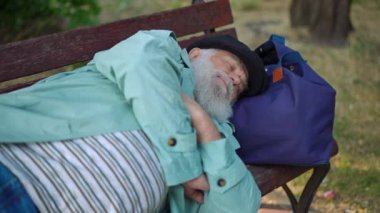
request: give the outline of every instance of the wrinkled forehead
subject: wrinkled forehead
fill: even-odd
[[[245,65],[241,59],[236,55],[228,51],[224,50],[216,49],[215,53],[214,53],[213,57],[217,57],[221,59],[221,60],[225,60],[226,62],[230,63],[235,66],[239,66],[244,72],[247,77],[248,77],[248,71]]]

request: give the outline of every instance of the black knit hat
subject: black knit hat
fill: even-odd
[[[248,87],[241,95],[241,97],[248,96],[253,96],[258,94],[262,92],[266,89],[267,79],[264,66],[262,61],[259,57],[255,52],[250,50],[249,47],[244,44],[231,36],[227,35],[214,35],[201,39],[190,44],[187,48],[188,52],[192,49],[196,47],[203,49],[218,49],[227,51],[237,56],[243,63],[246,67],[248,72]]]

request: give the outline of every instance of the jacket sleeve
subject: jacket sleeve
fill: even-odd
[[[132,107],[134,114],[142,129],[147,135],[154,145],[164,171],[168,186],[176,185],[199,176],[202,172],[202,168],[200,160],[200,155],[197,149],[196,136],[196,132],[191,126],[190,116],[184,105],[180,94],[182,90],[181,87],[182,75],[189,75],[189,71],[181,60],[181,50],[176,41],[173,33],[169,31],[157,30],[150,31],[141,31],[118,44],[109,50],[97,53],[91,63],[95,64],[97,70],[110,80],[116,83],[123,94],[127,103]]]
[[[210,186],[210,191],[205,194],[205,203],[199,207],[199,212],[248,212],[257,212],[261,203],[261,193],[253,177],[240,158],[236,154],[235,150],[238,145],[236,139],[229,133],[233,132],[229,130],[223,132],[225,138],[206,144],[201,144],[201,157],[204,167],[204,171],[206,172]]]

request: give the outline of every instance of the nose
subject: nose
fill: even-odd
[[[234,73],[230,73],[229,76],[231,79],[234,85],[239,85],[241,81],[240,77],[236,74]]]

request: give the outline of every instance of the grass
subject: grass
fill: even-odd
[[[231,2],[231,6],[233,10],[238,11],[238,10],[247,11],[258,9],[258,8],[260,5],[261,1],[259,0],[233,0],[229,2]]]

